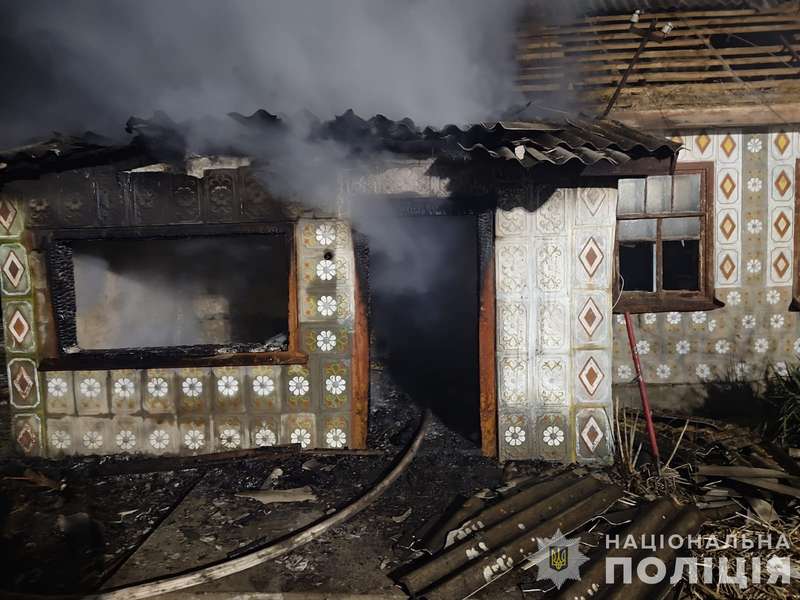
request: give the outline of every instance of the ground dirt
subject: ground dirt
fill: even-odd
[[[294,454],[272,460],[241,460],[219,468],[105,477],[93,476],[93,469],[114,461],[139,460],[135,457],[76,458],[60,461],[8,461],[1,467],[4,477],[21,476],[26,468],[45,474],[64,489],[52,489],[21,479],[5,479],[2,488],[2,589],[18,592],[60,594],[114,587],[194,568],[244,551],[254,542],[280,538],[350,502],[376,484],[413,436],[423,412],[379,371],[373,371],[369,447],[386,452],[376,456],[315,456]],[[196,589],[211,591],[401,593],[391,575],[416,557],[402,542],[428,520],[442,513],[458,494],[468,496],[483,488],[497,487],[510,472],[494,460],[482,457],[479,448],[435,421],[411,466],[375,505],[292,554]],[[236,494],[261,489],[286,489],[310,485],[318,502],[267,505]],[[521,598],[520,583],[533,576],[514,572],[476,598]],[[533,463],[516,466],[512,475],[535,472],[550,473],[552,468]],[[276,468],[283,472],[277,479],[269,478]]]

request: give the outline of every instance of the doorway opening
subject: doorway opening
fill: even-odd
[[[413,401],[432,410],[446,426],[480,446],[478,323],[479,303],[477,218],[473,215],[388,217],[381,222],[382,235],[370,235],[371,359],[384,365],[391,377]]]

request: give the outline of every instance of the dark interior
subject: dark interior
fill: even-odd
[[[372,358],[383,363],[393,378],[416,403],[429,407],[449,427],[477,444],[480,440],[478,371],[478,255],[476,218],[472,216],[395,217],[382,221],[380,240],[377,235],[370,238],[370,271]]]
[[[700,289],[699,278],[699,272],[700,248],[698,240],[677,240],[662,242],[663,254],[663,289],[668,290],[690,290],[695,291]]]
[[[621,285],[625,291],[641,291],[654,292],[654,266],[653,255],[655,247],[654,242],[644,241],[640,242],[619,242],[619,271],[622,278]]]
[[[76,241],[72,243],[75,284],[77,333],[79,347],[86,349],[107,349],[241,343],[262,343],[288,330],[288,298],[289,246],[286,236],[273,234],[179,238]]]

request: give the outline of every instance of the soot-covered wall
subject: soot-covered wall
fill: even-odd
[[[298,207],[278,207],[242,168],[212,171],[199,178],[163,173],[115,173],[105,167],[49,176],[0,191],[0,277],[12,413],[12,432],[17,452],[29,455],[102,454],[124,452],[191,454],[290,443],[311,447],[339,448],[364,444],[366,398],[353,382],[356,315],[354,254],[350,224],[342,220],[302,216]],[[228,359],[221,367],[217,356],[175,368],[157,363],[104,366],[102,362],[79,368],[63,367],[78,348],[64,352],[57,338],[57,311],[66,309],[52,299],[60,274],[47,271],[46,244],[61,235],[86,228],[100,231],[93,237],[135,236],[145,228],[159,227],[173,235],[195,235],[200,230],[222,235],[238,223],[288,222],[293,236],[296,304],[293,310],[298,326],[288,351],[260,360],[243,357],[240,365]],[[206,260],[215,261],[224,253],[210,252]],[[142,306],[142,326],[146,326],[147,303]],[[287,287],[287,279],[272,284]]]

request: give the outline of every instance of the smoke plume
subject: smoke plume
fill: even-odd
[[[0,37],[0,73],[5,91],[0,96],[0,146],[6,147],[55,130],[66,133],[88,130],[118,136],[129,115],[147,116],[160,109],[177,121],[235,111],[247,114],[261,107],[275,113],[308,109],[323,119],[350,108],[367,117],[379,112],[393,118],[408,116],[423,124],[463,123],[490,118],[512,102],[514,24],[522,6],[521,0],[490,2],[479,0],[339,0],[332,2],[306,0],[168,0],[76,0],[69,2],[0,0],[4,24]]]

